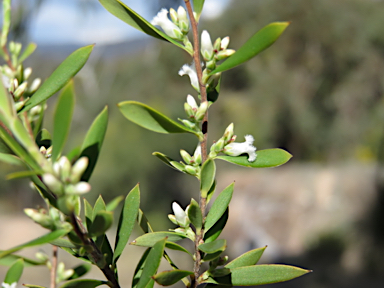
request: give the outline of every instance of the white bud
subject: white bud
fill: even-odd
[[[183,33],[188,33],[189,29],[189,19],[188,19],[186,10],[181,6],[180,5],[177,11],[178,20],[179,26]]]
[[[209,61],[212,59],[214,54],[213,47],[210,36],[208,32],[209,31],[204,30],[201,35],[201,53],[204,59],[204,60]]]
[[[177,223],[182,227],[186,227],[189,223],[189,218],[188,220],[187,216],[185,212],[180,206],[177,202],[173,202],[172,207]]]
[[[227,48],[229,44],[230,39],[228,35],[227,37],[226,37],[221,40],[220,49],[223,50],[227,49]]]
[[[82,157],[76,161],[77,162],[73,165],[70,178],[71,183],[75,184],[76,183],[79,181],[80,181],[81,177],[87,168],[88,166],[89,161],[87,157],[84,156]]]
[[[23,75],[23,76],[25,80],[29,78],[29,77],[32,73],[32,69],[33,68],[29,67],[25,69]]]
[[[31,85],[29,91],[31,92],[29,93],[33,93],[36,92],[39,87],[41,83],[41,79],[39,78],[35,78],[37,79],[34,79]]]

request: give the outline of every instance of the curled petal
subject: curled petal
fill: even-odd
[[[168,10],[164,8],[163,7],[153,19],[151,22],[152,25],[155,25],[160,26],[165,33],[172,38],[179,40],[181,40],[183,37],[182,33],[179,27],[170,20],[167,15],[168,15]]]
[[[246,142],[240,143],[233,142],[225,146],[224,151],[224,153],[230,156],[238,156],[242,154],[248,154],[248,161],[253,163],[256,159],[256,147],[253,146],[254,139],[252,135],[246,135],[245,138]]]
[[[181,76],[188,75],[190,78],[191,84],[195,90],[200,91],[199,86],[197,74],[193,62],[190,66],[186,64],[182,66],[178,73]]]

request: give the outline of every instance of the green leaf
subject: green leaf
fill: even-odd
[[[218,81],[217,85],[212,87],[210,86],[207,87],[207,97],[208,101],[214,102],[218,99],[220,92],[220,88],[222,76],[220,73],[220,77]]]
[[[120,202],[124,200],[124,196],[121,195],[116,197],[106,205],[106,210],[112,212],[117,208],[120,203]]]
[[[207,194],[207,204],[209,203],[211,199],[215,192],[216,188],[216,179],[213,184]]]
[[[209,254],[205,254],[202,260],[205,262],[211,261],[219,257],[221,256],[219,255],[221,255],[223,251],[219,251],[214,253]]]
[[[0,265],[6,266],[10,266],[15,263],[15,261],[19,259],[23,259],[24,263],[24,267],[30,267],[34,266],[45,265],[46,263],[46,261],[39,260],[35,260],[20,256],[11,254],[0,259]],[[0,253],[2,252],[0,249]]]
[[[54,126],[52,142],[52,156],[51,158],[54,163],[57,160],[61,153],[68,135],[70,127],[74,106],[75,99],[74,92],[73,81],[70,81],[65,87],[59,97],[55,112],[54,119]]]
[[[253,168],[263,168],[276,167],[284,164],[289,161],[292,155],[286,151],[278,148],[273,149],[269,149],[261,150],[257,151],[257,156],[255,162],[249,162],[247,156],[219,156],[215,159],[219,159],[238,165]]]
[[[167,241],[174,242],[176,242],[185,238],[187,237],[183,234],[174,232],[169,232],[166,231],[162,232],[154,232],[145,234],[139,237],[132,242],[131,243],[132,245],[148,247],[153,247],[156,243],[162,239],[167,237]]]
[[[184,252],[192,256],[192,254],[186,249],[182,246],[176,243],[167,241],[165,247],[173,250],[180,251]]]
[[[231,268],[229,269],[241,267],[254,265],[258,262],[267,246],[264,247],[255,249],[247,252],[238,257],[227,264],[224,266],[227,268]]]
[[[136,124],[147,129],[155,132],[167,134],[172,133],[191,133],[196,134],[196,132],[183,126],[152,108],[142,103],[134,101],[126,101],[118,103],[118,106],[121,112],[127,119]]]
[[[141,16],[125,4],[118,0],[98,0],[104,7],[107,10],[116,17],[123,21],[134,28],[146,34],[156,38],[162,40],[168,41],[181,48],[188,52],[186,48],[180,43],[176,41],[163,32],[156,28]]]
[[[5,163],[17,166],[24,166],[24,162],[18,157],[14,155],[2,153],[0,153],[0,161]]]
[[[4,282],[4,283],[11,284],[16,282],[16,284],[19,280],[23,272],[24,266],[24,260],[22,259],[18,259],[18,260],[13,263],[13,264],[8,270],[5,277]]]
[[[103,235],[111,226],[113,222],[113,216],[112,212],[103,211],[99,211],[95,216],[95,217],[91,225],[88,229],[89,236],[91,237],[95,237]]]
[[[33,171],[30,170],[26,171],[21,171],[8,174],[6,177],[7,180],[30,177],[30,176],[42,174],[44,172],[41,170],[37,171]]]
[[[10,95],[6,89],[5,89],[2,81],[1,80],[0,87],[0,122],[4,122],[5,123],[7,127],[8,125],[9,120],[13,118],[15,113],[15,110],[13,102]]]
[[[74,272],[74,274],[67,280],[73,280],[78,278],[84,275],[90,271],[92,267],[92,265],[88,264],[82,264],[73,268]]]
[[[52,145],[51,140],[52,138],[48,130],[44,129],[43,129],[39,131],[36,137],[36,143],[39,147],[43,146],[46,148],[50,147]]]
[[[171,162],[175,162],[174,160],[170,158],[166,155],[160,152],[153,152],[152,155],[156,156],[158,158],[167,165],[172,168],[178,171],[180,171],[180,170],[175,168],[171,163]]]
[[[282,282],[290,280],[301,276],[312,271],[306,270],[296,267],[285,265],[257,265],[253,266],[249,266],[231,269],[231,274],[223,277],[215,278],[216,281],[220,284],[228,285],[233,286],[252,286],[269,284]]]
[[[195,12],[197,17],[195,18],[199,19],[202,11],[203,9],[204,4],[205,0],[193,0],[193,4],[194,12]]]
[[[136,288],[139,281],[141,277],[143,269],[144,269],[145,262],[151,249],[152,248],[147,248],[149,249],[146,249],[139,261],[136,267],[132,281],[132,288]]]
[[[30,284],[23,284],[23,286],[31,288],[46,288],[46,287],[38,285]]]
[[[10,254],[25,248],[35,246],[46,244],[67,234],[69,231],[65,229],[60,229],[62,230],[57,230],[49,233],[30,241],[12,248],[8,250],[0,252],[0,258],[4,257]]]
[[[201,174],[200,179],[201,183],[200,187],[201,193],[201,197],[206,198],[215,180],[216,167],[214,161],[215,160],[209,159],[203,163],[201,170]]]
[[[140,279],[137,285],[137,288],[146,288],[152,278],[152,277],[157,271],[160,264],[161,259],[163,255],[166,241],[166,237],[163,240],[157,241],[151,249],[148,255],[144,265]]]
[[[84,206],[84,211],[87,229],[88,228],[91,226],[93,219],[93,208],[89,202],[84,198],[83,200]]]
[[[95,203],[92,213],[92,222],[95,218],[97,213],[101,211],[106,211],[106,205],[101,195],[99,195],[99,196]]]
[[[25,49],[23,51],[19,58],[18,62],[21,63],[25,60],[36,50],[37,46],[35,43],[29,43]]]
[[[113,257],[113,261],[115,264],[122,253],[128,241],[133,229],[135,223],[138,216],[140,203],[140,191],[138,183],[129,193],[126,198],[120,216],[116,236],[115,247],[115,251]]]
[[[153,230],[148,220],[145,215],[141,209],[139,209],[138,218],[137,216],[137,221],[140,227],[143,231],[145,233],[153,232]]]
[[[275,22],[266,26],[260,30],[255,34],[240,48],[231,56],[227,59],[221,64],[213,71],[208,75],[211,75],[231,69],[249,60],[273,44],[279,37],[284,31],[291,22]]]
[[[204,243],[199,245],[198,248],[202,252],[210,254],[225,250],[227,245],[226,244],[226,240],[224,239],[219,239],[208,243]]]
[[[109,108],[105,107],[100,114],[96,117],[88,131],[82,145],[80,157],[84,156],[88,158],[89,162],[88,166],[86,170],[83,174],[81,178],[82,181],[88,181],[95,167],[104,139],[107,128],[108,122],[108,109]]]
[[[233,194],[234,188],[234,183],[232,183],[221,192],[214,202],[207,215],[204,227],[205,232],[206,232],[220,219],[227,209],[231,200]]]
[[[69,248],[74,249],[79,248],[70,241],[66,239],[60,238],[49,242],[51,244],[57,246],[61,248]]]
[[[221,233],[225,226],[228,219],[229,214],[228,209],[225,212],[217,222],[211,227],[209,231],[207,231],[204,235],[204,239],[205,243],[208,243],[214,241]]]
[[[106,281],[90,279],[75,279],[77,280],[72,280],[65,283],[59,288],[92,288],[97,287],[101,285],[105,285],[109,282]]]
[[[192,271],[180,270],[171,270],[167,271],[164,271],[157,274],[153,276],[153,279],[159,284],[163,286],[169,286],[174,284],[186,277],[193,274],[193,272]]]
[[[21,111],[21,112],[26,111],[46,100],[66,85],[69,81],[84,65],[93,49],[94,45],[90,45],[81,48],[77,50],[67,57],[32,96]]]
[[[201,230],[203,221],[202,216],[201,210],[198,203],[197,204],[196,200],[192,199],[188,210],[188,215],[187,215],[191,222],[194,226],[196,228],[197,234],[201,232],[198,232]]]

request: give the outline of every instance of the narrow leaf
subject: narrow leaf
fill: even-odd
[[[23,166],[24,164],[22,160],[18,157],[14,155],[2,153],[0,153],[0,161],[5,163],[17,166]]]
[[[115,264],[122,253],[128,241],[131,234],[139,212],[140,198],[140,194],[139,185],[136,185],[130,192],[127,196],[123,207],[121,212],[117,231],[116,235],[115,250],[113,257],[113,261]]]
[[[196,13],[197,19],[199,19],[202,11],[203,9],[204,4],[205,0],[193,0],[193,4],[194,12]]]
[[[231,268],[229,269],[241,267],[254,265],[257,264],[263,253],[266,248],[266,245],[265,247],[259,248],[249,251],[245,253],[233,260],[229,263],[224,266],[227,268]]]
[[[72,280],[67,282],[60,286],[60,288],[92,288],[97,287],[101,285],[105,285],[109,282],[106,281],[90,279],[75,279],[77,280]]]
[[[180,43],[176,41],[155,27],[141,16],[125,4],[118,0],[98,0],[104,7],[107,10],[116,17],[123,21],[134,28],[146,34],[159,39],[163,40],[168,41],[181,48],[188,52],[184,46]]]
[[[174,284],[186,277],[193,274],[193,272],[192,271],[180,270],[171,270],[167,271],[164,271],[157,274],[153,276],[153,279],[159,284],[163,286],[169,286]]]
[[[170,158],[166,155],[162,153],[158,152],[153,152],[152,155],[156,156],[158,158],[167,165],[172,168],[178,171],[180,170],[178,169],[176,169],[171,163],[171,162],[175,162],[174,160]]]
[[[215,253],[220,251],[224,251],[226,248],[226,240],[224,239],[220,239],[207,243],[200,244],[198,247],[199,250],[205,253],[209,253],[210,254]]]
[[[183,234],[174,232],[167,232],[163,231],[165,232],[154,232],[145,234],[139,237],[132,242],[131,243],[132,245],[148,247],[152,247],[159,241],[164,238],[168,237],[167,240],[168,241],[172,242],[176,242],[185,238],[187,237]]]
[[[141,277],[144,266],[149,253],[151,249],[152,248],[147,248],[140,259],[136,267],[132,281],[132,288],[136,288],[139,281]]]
[[[43,129],[39,131],[36,137],[36,143],[39,147],[43,146],[47,148],[51,146],[52,144],[51,142],[52,138],[48,130],[44,129]]]
[[[232,183],[221,192],[214,202],[207,215],[204,227],[205,232],[206,232],[220,219],[227,209],[231,200],[233,193],[234,187],[234,183]]]
[[[222,251],[219,250],[219,251],[209,254],[205,254],[203,258],[203,261],[206,262],[211,261],[219,257],[220,257],[220,255],[224,252]]]
[[[23,284],[23,286],[31,288],[46,288],[46,287],[38,285],[30,284]]]
[[[118,106],[121,112],[127,119],[136,124],[147,129],[155,132],[167,134],[172,133],[190,133],[197,134],[192,130],[187,128],[178,123],[162,114],[154,109],[142,103],[134,101],[126,101],[118,103]]]
[[[89,228],[91,226],[93,219],[93,208],[89,202],[84,198],[83,200],[84,206],[84,214],[87,228]]]
[[[54,126],[52,142],[52,161],[55,162],[58,158],[61,153],[68,135],[70,127],[74,106],[75,99],[74,92],[73,81],[70,81],[66,86],[60,95],[58,101],[55,112],[53,126]]]
[[[165,238],[157,242],[156,242],[156,243],[150,251],[144,265],[140,279],[137,285],[137,288],[146,288],[152,278],[153,274],[154,276],[160,264],[161,259],[163,255],[165,246],[166,238]]]
[[[217,222],[211,227],[209,231],[207,231],[204,235],[204,239],[205,243],[208,243],[213,241],[218,238],[225,226],[228,219],[229,214],[228,209],[225,212]]]
[[[182,246],[176,243],[167,241],[165,247],[173,250],[180,251],[184,252],[192,256],[192,254],[186,249]]]
[[[74,249],[79,248],[70,241],[66,239],[60,238],[54,240],[49,242],[51,244],[57,246],[61,248],[67,248]]]
[[[109,108],[105,107],[100,114],[96,117],[88,131],[82,145],[80,157],[84,156],[88,158],[89,162],[88,166],[86,170],[83,174],[81,178],[82,181],[87,181],[89,180],[94,169],[102,146],[107,128],[108,122],[108,109]]]
[[[1,258],[24,248],[41,245],[48,243],[65,235],[69,232],[65,229],[60,229],[62,230],[57,230],[44,235],[40,237],[26,243],[17,246],[8,250],[0,252],[0,258]]]
[[[24,260],[22,259],[18,259],[18,260],[13,263],[13,264],[8,270],[5,277],[4,282],[4,283],[11,284],[16,282],[16,284],[19,280],[23,272],[24,266]]]
[[[200,178],[201,184],[200,188],[201,192],[201,197],[206,198],[215,180],[216,167],[213,159],[207,159],[209,160],[205,161],[201,169],[201,174]]]
[[[66,85],[73,76],[83,67],[91,53],[94,45],[90,45],[81,48],[77,50],[67,57],[49,77],[33,95],[21,111],[26,111],[46,100]]]
[[[33,43],[29,43],[26,48],[25,48],[20,56],[19,60],[17,61],[20,63],[24,62],[36,49],[37,48],[37,44]]]
[[[45,265],[47,261],[35,260],[24,257],[16,255],[10,254],[0,259],[0,265],[5,266],[10,266],[15,263],[15,261],[19,259],[23,259],[24,263],[24,267],[30,267],[34,266]],[[2,252],[1,250],[0,253]]]
[[[228,285],[233,286],[252,286],[269,284],[282,282],[294,279],[312,271],[306,270],[296,267],[285,265],[253,265],[255,266],[250,266],[231,269],[231,274],[223,277],[215,278],[216,281],[220,284]]]
[[[273,149],[269,149],[261,150],[257,151],[257,156],[255,162],[249,162],[247,156],[236,156],[238,157],[230,156],[219,156],[215,159],[219,159],[238,165],[253,168],[263,168],[276,167],[284,164],[289,161],[292,155],[284,150],[277,148]]]
[[[211,75],[231,69],[249,60],[273,44],[279,37],[284,31],[291,22],[275,22],[266,26],[260,30],[255,34],[240,48],[231,56],[221,64],[213,71],[209,74]]]
[[[141,209],[139,209],[138,218],[137,216],[137,221],[140,227],[143,231],[145,233],[153,232],[153,230],[148,220],[145,215]]]
[[[97,213],[101,211],[106,211],[106,206],[105,202],[100,194],[99,196],[95,203],[92,213],[92,222],[95,218]]]
[[[117,208],[120,203],[120,202],[124,200],[124,197],[121,195],[116,197],[106,205],[106,210],[112,212]]]

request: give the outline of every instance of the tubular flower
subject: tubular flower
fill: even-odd
[[[206,61],[208,61],[212,59],[214,54],[212,42],[209,33],[205,30],[204,30],[201,35],[201,53]]]
[[[182,40],[184,37],[182,32],[179,27],[168,18],[168,10],[164,8],[163,7],[153,19],[151,22],[152,25],[155,25],[160,26],[165,33],[172,38],[178,40]]]
[[[172,207],[172,209],[174,213],[177,223],[182,227],[187,227],[185,226],[189,225],[189,220],[185,212],[180,206],[177,202],[173,202]]]
[[[194,63],[192,63],[191,66],[190,66],[186,64],[182,66],[178,73],[180,76],[187,75],[190,77],[191,84],[196,91],[200,92],[198,80],[197,74],[195,68]]]
[[[233,142],[225,146],[223,152],[228,155],[231,156],[238,156],[245,153],[248,154],[248,161],[253,163],[256,159],[256,155],[257,156],[255,152],[257,148],[253,146],[254,139],[252,135],[246,135],[245,138],[246,142],[240,143]]]

